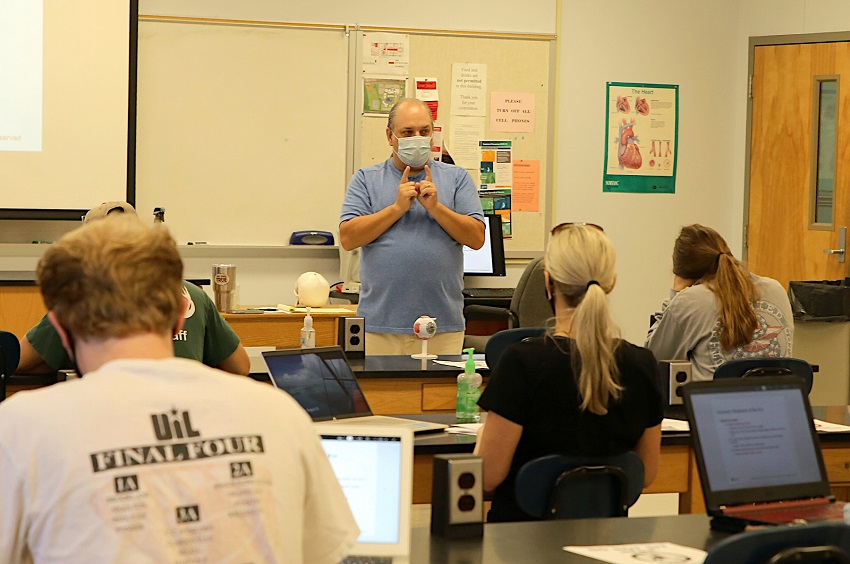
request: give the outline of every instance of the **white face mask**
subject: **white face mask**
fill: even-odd
[[[431,138],[419,136],[399,138],[393,134],[398,141],[398,150],[397,155],[402,162],[407,165],[416,168],[424,166],[429,160],[431,152]]]

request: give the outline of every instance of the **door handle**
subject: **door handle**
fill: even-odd
[[[838,263],[845,263],[846,253],[846,237],[847,227],[840,227],[838,235],[838,249],[824,249],[824,254],[838,255]]]

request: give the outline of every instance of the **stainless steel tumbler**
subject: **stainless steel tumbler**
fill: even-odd
[[[236,291],[236,266],[228,264],[213,265],[212,274],[213,285],[215,304],[218,310],[222,312],[232,311],[235,307]]]

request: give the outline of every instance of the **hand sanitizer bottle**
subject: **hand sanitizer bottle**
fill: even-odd
[[[457,378],[458,386],[456,408],[456,423],[476,423],[480,422],[480,418],[479,409],[477,403],[481,393],[482,376],[475,371],[475,363],[473,357],[474,349],[469,348],[462,351],[468,355],[465,366],[465,370]]]
[[[304,321],[304,325],[301,330],[300,339],[300,344],[301,348],[315,348],[315,331],[313,327],[313,319],[310,313],[310,307],[306,307],[307,312]]]

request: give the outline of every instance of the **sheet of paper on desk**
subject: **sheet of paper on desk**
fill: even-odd
[[[564,546],[562,550],[613,564],[632,564],[636,562],[685,562],[699,564],[705,561],[707,553],[702,550],[666,542],[645,543],[614,545],[584,546]]]
[[[661,427],[662,431],[669,431],[689,432],[689,422],[681,420],[674,419],[664,418]]]
[[[465,368],[465,361],[452,361],[434,360],[435,363],[448,366],[456,367],[461,369]],[[488,368],[485,360],[474,360],[476,370],[479,369],[487,370]]]
[[[850,432],[850,426],[828,422],[817,419],[813,419],[814,425],[817,432],[833,432],[837,433],[844,432]]]
[[[449,428],[445,429],[445,432],[455,434],[477,435],[478,430],[482,427],[483,423],[468,423],[464,424],[452,424]]]

